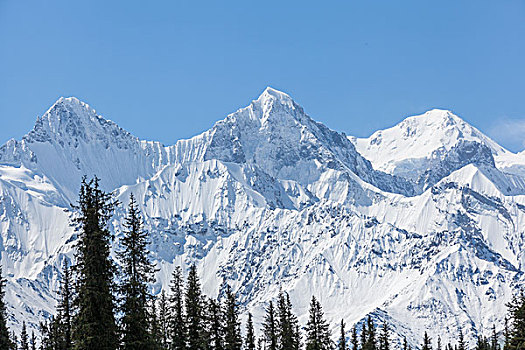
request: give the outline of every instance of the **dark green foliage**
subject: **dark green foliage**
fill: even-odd
[[[510,334],[509,338],[506,342],[505,350],[516,350],[525,348],[525,294],[522,290],[518,295],[514,296],[511,302],[507,305],[510,316],[511,325],[510,330]]]
[[[36,337],[34,331],[32,331],[30,343],[31,347],[31,350],[36,350],[37,346],[36,348]]]
[[[361,332],[361,341],[360,339],[361,345],[361,349],[364,350],[366,349],[367,345],[368,338],[368,334],[365,321],[362,323]]]
[[[359,346],[359,343],[357,335],[357,327],[355,324],[352,328],[352,332],[351,339],[352,349],[350,350],[358,350]]]
[[[117,253],[123,270],[119,292],[122,297],[122,301],[119,309],[122,315],[121,320],[121,350],[145,350],[154,348],[157,339],[153,340],[145,326],[148,322],[148,302],[151,298],[148,288],[148,283],[154,282],[154,267],[149,258],[147,248],[149,242],[147,233],[143,229],[143,222],[133,195],[131,195],[126,220],[125,218],[123,237],[121,241],[122,250]]]
[[[376,331],[374,323],[371,317],[372,316],[368,316],[366,324],[367,324],[366,329],[364,346],[363,344],[362,349],[364,350],[377,350],[376,341]]]
[[[266,311],[265,319],[263,325],[263,329],[265,346],[265,350],[278,350],[278,334],[277,323],[274,306],[272,301],[270,301],[269,306]]]
[[[158,324],[159,322],[160,342],[161,346],[164,350],[168,348],[169,326],[169,307],[167,298],[165,293],[163,289],[160,295],[158,305],[159,313]]]
[[[59,344],[61,350],[69,350],[73,348],[72,339],[72,326],[73,308],[72,303],[73,297],[72,290],[71,271],[66,259],[64,262],[63,275],[59,292],[59,302],[57,307],[56,326],[58,339],[56,340]]]
[[[255,350],[256,348],[256,343],[254,329],[252,317],[252,313],[248,313],[248,318],[246,326],[245,348],[247,350]]]
[[[224,348],[227,350],[241,350],[242,344],[242,338],[241,333],[238,306],[235,295],[228,285],[226,292],[226,298],[224,308],[225,325],[224,340]]]
[[[422,350],[432,350],[431,341],[430,337],[428,335],[426,331],[424,334],[423,343],[421,349]]]
[[[173,272],[170,290],[170,294],[171,314],[169,318],[169,339],[171,343],[171,350],[186,350],[186,329],[183,305],[183,280],[182,271],[180,266],[176,266]]]
[[[464,336],[461,328],[459,328],[458,341],[458,350],[466,350],[466,345],[464,340]]]
[[[403,345],[402,349],[404,350],[408,350],[408,345],[406,337],[403,337]]]
[[[322,308],[320,304],[315,297],[312,297],[310,305],[309,318],[308,322],[306,326],[306,350],[325,350],[332,349],[332,345],[331,336],[327,322],[324,318],[324,314]]]
[[[492,330],[492,334],[490,340],[490,346],[491,350],[498,350],[499,346],[498,341],[498,337],[496,331],[495,325],[493,323]]]
[[[222,307],[219,301],[212,299],[208,300],[208,315],[207,320],[208,326],[209,348],[213,350],[224,350],[224,331]]]
[[[278,297],[277,312],[277,335],[278,349],[285,350],[297,350],[300,346],[300,335],[298,329],[298,322],[297,317],[293,314],[291,302],[288,294],[286,293],[280,292]]]
[[[489,341],[485,337],[481,336],[477,339],[475,350],[491,350],[490,347]]]
[[[390,339],[389,328],[387,323],[386,320],[383,324],[383,325],[379,339],[379,349],[382,350],[390,350]]]
[[[0,349],[10,349],[13,345],[10,338],[10,334],[9,330],[7,326],[7,308],[4,299],[5,295],[6,281],[3,277],[2,270],[2,266],[0,266]]]
[[[23,321],[22,330],[20,336],[20,350],[29,350],[29,341],[27,331],[26,323],[24,322]]]
[[[204,328],[203,298],[200,287],[200,282],[197,275],[197,271],[195,265],[192,265],[189,271],[187,281],[185,295],[186,325],[187,329],[187,345],[190,350],[204,350],[206,346],[203,338],[205,327]]]
[[[340,335],[338,345],[338,350],[347,350],[346,338],[345,331],[345,324],[343,319],[342,318],[340,325]]]
[[[118,346],[117,330],[114,313],[115,306],[114,289],[114,275],[115,269],[110,257],[110,246],[112,237],[107,226],[117,202],[111,196],[100,189],[98,178],[88,181],[84,177],[82,181],[77,209],[79,215],[73,221],[77,228],[78,234],[78,240],[76,246],[76,263],[74,267],[76,280],[76,296],[74,300],[74,305],[77,311],[73,321],[73,328],[72,337],[75,350],[115,350]]]
[[[147,327],[147,333],[148,337],[149,337],[145,343],[144,349],[160,350],[163,349],[162,342],[162,337],[160,328],[160,324],[156,307],[156,300],[153,298],[151,298],[151,306],[149,311],[148,309],[148,315],[149,319],[148,319],[147,323],[150,327]]]
[[[510,345],[511,337],[511,333],[509,327],[509,318],[507,317],[505,317],[504,324],[504,332],[503,330],[504,336],[504,345],[503,349],[505,350],[508,350]]]

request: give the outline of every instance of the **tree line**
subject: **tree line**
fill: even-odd
[[[235,294],[228,285],[218,298],[210,298],[203,294],[195,265],[190,266],[185,280],[180,265],[174,268],[168,290],[154,297],[148,287],[154,281],[155,267],[150,259],[147,247],[149,243],[135,198],[131,195],[117,257],[121,267],[119,272],[110,256],[110,250],[113,239],[108,224],[118,203],[111,195],[101,190],[97,178],[88,181],[85,177],[81,184],[78,203],[75,207],[78,214],[73,220],[78,235],[73,265],[64,262],[55,315],[41,323],[38,336],[33,332],[29,336],[25,322],[19,335],[10,332],[7,326],[7,308],[4,300],[6,281],[0,278],[0,350],[213,350],[390,350],[395,347],[404,350],[412,350],[406,339],[394,347],[388,323],[376,326],[370,316],[359,326],[354,324],[348,335],[345,323],[341,320],[338,340],[334,341],[320,302],[315,297],[311,298],[308,320],[304,326],[300,325],[287,292],[280,292],[276,300],[268,302],[259,335],[255,333],[253,315],[248,313],[244,327],[241,326],[240,306]],[[475,350],[525,350],[525,295],[521,293],[512,299],[503,330],[503,340],[499,339],[494,326],[490,337],[479,337]],[[439,336],[434,344],[426,332],[420,345],[421,350],[467,350],[462,330],[458,330],[457,344],[442,344]]]

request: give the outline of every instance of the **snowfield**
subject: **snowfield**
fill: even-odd
[[[110,224],[118,239],[130,193],[135,194],[152,241],[151,251],[159,269],[153,289],[155,293],[167,288],[174,265],[197,265],[205,292],[210,296],[224,292],[227,283],[237,292],[244,310],[251,310],[259,327],[266,303],[276,297],[280,290],[287,291],[303,325],[312,294],[319,299],[334,329],[342,318],[350,326],[371,314],[377,322],[389,321],[396,336],[406,335],[412,345],[419,344],[425,329],[434,340],[440,334],[444,342],[454,341],[460,326],[471,344],[482,334],[488,335],[493,324],[501,331],[507,303],[523,282],[525,232],[525,155],[511,153],[449,111],[435,110],[407,119],[390,129],[382,130],[365,139],[348,137],[313,120],[286,94],[268,87],[257,100],[216,123],[209,131],[171,146],[140,140],[99,114],[86,104],[74,98],[60,98],[21,140],[10,140],[0,148],[0,248],[2,263],[8,281],[7,294],[11,326],[18,329],[24,319],[32,329],[53,312],[62,262],[73,257],[75,233],[69,222],[82,175],[99,176],[103,189],[113,192],[122,203]]]

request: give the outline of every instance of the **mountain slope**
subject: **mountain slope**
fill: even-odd
[[[114,193],[121,203],[110,225],[118,240],[129,194],[135,194],[152,242],[150,249],[159,269],[153,292],[167,288],[174,265],[196,264],[206,292],[215,296],[228,283],[239,296],[243,308],[251,310],[259,323],[266,303],[281,290],[288,291],[302,322],[306,320],[310,296],[317,295],[334,327],[343,317],[349,325],[371,314],[377,320],[388,320],[397,335],[407,334],[415,346],[426,328],[435,336],[438,324],[442,340],[454,339],[457,326],[462,326],[470,342],[494,324],[501,329],[505,306],[514,291],[523,284],[525,197],[518,194],[525,179],[518,173],[504,173],[495,159],[510,153],[449,112],[432,111],[425,117],[409,118],[405,125],[381,132],[366,140],[347,137],[311,119],[291,97],[268,87],[257,100],[216,123],[209,131],[170,146],[138,139],[74,98],[61,99],[38,120],[33,130],[20,141],[12,140],[0,148],[0,222],[2,263],[5,267],[12,326],[18,327],[23,319],[32,327],[53,311],[55,293],[63,259],[72,259],[75,234],[68,221],[82,175],[99,175],[103,188]]]
[[[358,151],[371,161],[376,169],[411,180],[419,185],[420,192],[435,184],[453,172],[467,165],[472,164],[479,167],[497,169],[491,173],[495,176],[491,179],[502,192],[508,195],[525,194],[525,188],[519,178],[523,175],[521,157],[505,149],[454,114],[450,111],[434,109],[421,115],[409,117],[393,127],[375,132],[368,138],[360,138],[350,137],[351,141],[355,144]]]

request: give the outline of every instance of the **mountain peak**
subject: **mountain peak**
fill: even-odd
[[[264,108],[277,103],[289,107],[294,108],[295,104],[292,98],[287,94],[283,92],[268,86],[258,98],[255,102],[259,104]]]

